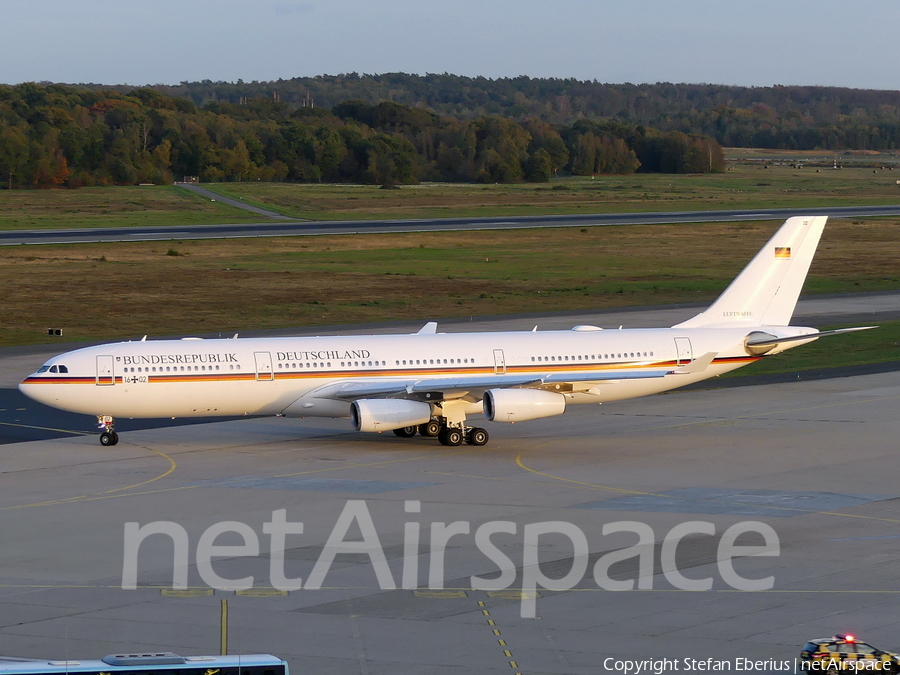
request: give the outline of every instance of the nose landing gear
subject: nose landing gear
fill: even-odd
[[[115,425],[113,416],[98,415],[98,428],[103,430],[100,435],[100,444],[103,446],[115,446],[119,441],[118,435],[114,429]]]

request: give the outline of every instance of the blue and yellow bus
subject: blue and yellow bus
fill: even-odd
[[[37,660],[0,657],[0,675],[238,675],[289,675],[288,664],[275,656],[264,654],[213,656],[191,656],[183,657],[170,652],[160,653],[118,654],[108,655],[99,660]]]

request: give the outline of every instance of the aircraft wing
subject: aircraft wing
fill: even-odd
[[[538,388],[546,384],[606,381],[632,379],[658,378],[675,372],[671,368],[612,372],[608,370],[586,371],[578,373],[512,374],[491,374],[428,379],[418,378],[387,380],[381,379],[355,380],[327,385],[314,393],[315,397],[349,401],[366,398],[411,398],[438,401],[444,398],[455,398],[470,392],[480,396],[486,389],[515,387]]]

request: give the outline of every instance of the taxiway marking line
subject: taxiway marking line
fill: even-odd
[[[0,425],[19,428],[33,429],[45,431],[51,431],[60,433],[73,434],[88,436],[93,434],[88,432],[68,430],[34,425],[20,424],[5,422],[0,422]]]
[[[122,492],[133,489],[161,479],[173,473],[178,466],[170,456],[150,448],[145,448],[169,461],[169,468],[161,474],[153,478],[140,483],[100,493],[95,493],[42,502],[0,507],[0,511],[77,503],[115,498],[140,496],[205,487],[209,485],[189,485],[127,493]],[[293,473],[274,475],[269,478],[292,477],[340,470],[384,466],[396,463],[439,457],[443,458],[457,455],[478,452],[477,448],[437,455],[431,454],[405,458],[368,463],[355,463],[344,466],[330,467]],[[228,481],[217,484],[217,487],[228,487]],[[234,480],[245,480],[243,478]]]
[[[114,494],[120,492],[137,488],[164,478],[172,474],[177,469],[177,463],[168,455],[160,451],[142,446],[137,446],[149,451],[167,460],[169,465],[167,469],[160,474],[150,479],[134,484],[98,493],[94,493],[47,501],[29,504],[0,507],[0,510],[11,510],[25,508],[76,503],[86,501],[90,501],[117,496],[126,496]]]
[[[515,460],[517,466],[524,470],[550,479],[598,490],[642,496],[650,496],[674,499],[687,499],[689,498],[635,490],[631,490],[574,480],[539,471],[525,465],[522,458],[526,453],[551,444],[547,442],[522,451],[516,455]],[[859,519],[900,524],[900,519],[882,518],[857,514],[803,509],[792,507],[758,504],[754,504],[754,506],[771,509],[775,511],[792,511],[802,514],[810,514],[829,515],[838,517]],[[700,501],[714,503],[724,503],[719,500],[711,499],[701,499],[691,498],[691,501]],[[887,400],[900,398],[899,396],[872,400]]]
[[[745,591],[727,588],[696,591],[673,588],[663,588],[641,589],[636,588],[610,591],[600,588],[586,588],[556,589],[552,593],[613,593],[617,594],[628,593],[665,594],[681,593],[690,594],[737,594],[824,595],[900,595],[900,590],[840,589],[772,589],[756,591]],[[110,589],[121,590],[121,585],[81,584],[0,584],[0,589],[22,590],[95,589]],[[213,589],[206,587],[192,587],[185,589],[176,589],[180,591],[213,591],[212,595],[234,593],[239,589]],[[316,590],[329,591],[369,591],[382,589],[370,587],[323,587]],[[136,589],[158,593],[162,591],[172,591],[171,587],[148,586]],[[494,637],[502,635],[493,619],[486,619]],[[171,594],[164,596],[169,598],[190,597]],[[289,595],[298,592],[309,593],[305,588],[298,591],[289,591]],[[482,589],[469,588],[458,590],[477,591]],[[279,590],[259,588],[258,590]]]
[[[746,420],[775,415],[797,412],[802,412],[837,407],[884,401],[893,400],[900,398],[900,396],[885,397],[852,401],[845,401],[837,403],[826,404],[802,408],[797,408],[744,415],[732,417],[714,417],[696,421],[648,428],[648,430],[673,429],[706,424],[717,421],[729,421]]]

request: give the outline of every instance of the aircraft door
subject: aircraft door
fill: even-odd
[[[98,355],[96,358],[96,384],[105,386],[114,385],[115,381],[114,372],[114,357],[111,355]]]
[[[680,365],[688,363],[693,359],[691,343],[689,337],[676,337],[674,339],[676,347],[676,363]]]
[[[254,356],[256,368],[256,379],[259,381],[270,381],[274,380],[274,372],[272,358],[270,352],[255,352]]]
[[[494,374],[506,374],[506,366],[504,353],[502,349],[493,349],[494,359]]]

